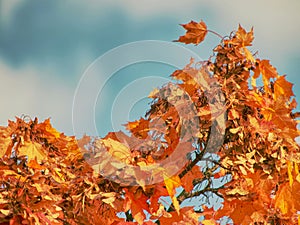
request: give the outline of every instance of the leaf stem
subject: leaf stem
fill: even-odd
[[[225,38],[218,33],[212,30],[207,30],[207,32],[209,32],[217,36],[221,39]]]

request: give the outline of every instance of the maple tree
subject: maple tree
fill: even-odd
[[[149,96],[153,101],[149,110],[142,119],[125,124],[130,132],[130,136],[121,131],[108,133],[104,138],[85,136],[78,140],[74,137],[64,135],[51,126],[49,119],[39,123],[37,119],[19,118],[8,122],[8,126],[0,128],[0,224],[110,224],[114,225],[155,224],[202,224],[206,225],[225,224],[300,224],[300,176],[299,171],[300,155],[299,146],[294,139],[298,137],[296,103],[292,89],[292,84],[271,65],[269,60],[257,58],[249,49],[254,38],[252,29],[248,32],[239,25],[238,30],[223,38],[213,51],[214,55],[208,61],[196,62],[192,60],[185,68],[175,71],[171,76],[178,82],[170,83],[152,91]],[[176,41],[185,43],[200,44],[209,32],[205,23],[192,21],[182,26],[187,32]],[[222,199],[219,209],[209,202],[213,199]],[[193,206],[187,205],[190,200]]]

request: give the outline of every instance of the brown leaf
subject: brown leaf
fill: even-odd
[[[198,44],[203,41],[207,33],[207,28],[206,24],[202,21],[199,22],[199,23],[192,21],[190,23],[181,25],[182,26],[187,30],[185,35],[184,36],[180,36],[178,40],[175,41],[186,43],[184,44],[188,44],[192,43],[197,45]]]

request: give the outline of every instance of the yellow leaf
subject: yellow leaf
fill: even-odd
[[[175,195],[176,193],[176,188],[181,186],[181,181],[179,177],[179,176],[176,175],[171,177],[166,177],[168,176],[164,175],[164,182],[166,186],[166,188],[170,197],[171,197],[174,207],[178,214],[180,209],[179,203]]]
[[[8,216],[10,214],[10,210],[0,209],[0,213],[1,213],[6,216]]]
[[[288,161],[287,163],[288,171],[289,183],[292,188],[293,182],[293,177],[292,173],[293,167],[293,162]]]
[[[114,140],[110,138],[106,139],[103,139],[102,142],[108,149],[108,152],[114,157],[123,162],[127,162],[128,163],[131,157],[130,158],[131,154],[129,147],[122,143]]]
[[[39,162],[46,159],[47,157],[46,153],[43,151],[43,147],[41,144],[32,142],[25,142],[24,145],[19,148],[18,147],[19,155],[25,155],[28,157],[28,161],[35,160],[35,159]]]
[[[239,127],[235,128],[231,128],[229,131],[233,134],[235,134],[239,132],[242,128],[243,127]]]
[[[65,179],[63,175],[60,171],[62,171],[58,168],[54,168],[55,173],[53,173],[53,176],[52,176],[54,180],[58,182],[59,183],[61,183],[65,181]]]
[[[255,60],[251,52],[245,47],[243,49],[245,56],[247,59],[248,60],[253,63],[255,62]]]
[[[159,90],[156,88],[152,90],[151,93],[147,96],[150,98],[156,98],[158,93],[159,93]]]
[[[11,170],[1,170],[0,173],[1,171],[0,175],[1,173],[1,177],[10,176],[16,177],[16,178],[22,182],[24,182],[27,178],[20,175]]]
[[[209,220],[205,220],[201,221],[201,224],[206,225],[214,225],[218,224],[214,221],[216,220],[211,219]]]

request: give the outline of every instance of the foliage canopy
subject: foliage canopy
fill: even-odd
[[[269,60],[259,58],[249,50],[254,38],[252,29],[248,32],[239,25],[238,30],[223,38],[213,51],[213,56],[206,61],[196,62],[192,59],[186,67],[171,74],[175,81],[151,92],[149,96],[153,101],[149,110],[141,120],[130,122],[125,127],[132,133],[128,135],[120,131],[109,133],[103,138],[85,136],[77,141],[75,137],[66,136],[52,127],[49,120],[39,123],[37,119],[16,118],[16,121],[9,121],[8,126],[0,128],[0,224],[98,224],[102,225],[165,224],[202,224],[206,225],[223,224],[300,224],[300,218],[297,213],[300,209],[300,176],[299,172],[300,154],[299,147],[295,140],[299,135],[296,118],[300,115],[294,111],[297,105],[292,89],[292,84],[271,65]],[[187,32],[176,41],[188,44],[200,44],[209,32],[205,23],[192,21],[182,26]],[[214,199],[222,200],[219,210],[208,202]],[[191,199],[195,207],[187,205]]]

